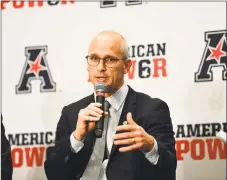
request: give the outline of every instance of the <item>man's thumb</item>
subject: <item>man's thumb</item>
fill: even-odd
[[[136,124],[133,119],[132,117],[132,113],[128,112],[130,113],[127,113],[127,119],[128,123],[132,125]]]

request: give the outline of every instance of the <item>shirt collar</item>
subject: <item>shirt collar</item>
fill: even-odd
[[[121,88],[116,92],[114,94],[107,98],[106,99],[110,104],[116,111],[120,111],[119,110],[125,100],[126,97],[129,89],[127,85],[125,84],[123,84]],[[94,95],[96,101],[96,94],[94,91]]]

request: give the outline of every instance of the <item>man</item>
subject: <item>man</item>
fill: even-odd
[[[9,142],[6,137],[5,134],[5,128],[2,121],[3,121],[3,118],[1,114],[1,179],[4,180],[12,180],[12,176],[13,170],[11,158],[11,148]]]
[[[107,90],[105,96],[110,105],[109,112],[104,113],[106,117],[109,117],[106,138],[104,147],[98,150],[99,146],[95,144],[101,141],[94,134],[95,124],[103,113],[99,103],[95,103],[95,96],[92,94],[78,101],[63,108],[61,116],[57,126],[55,146],[48,149],[45,164],[45,169],[46,175],[49,180],[73,180],[77,179],[104,180],[175,180],[176,161],[175,142],[174,135],[169,110],[167,104],[161,100],[156,98],[152,98],[147,95],[135,91],[129,86],[124,83],[124,76],[129,70],[131,66],[131,61],[128,57],[128,49],[125,39],[118,33],[111,31],[104,31],[97,34],[92,40],[88,52],[87,60],[88,62],[87,68],[90,80],[94,86],[99,82],[105,83]],[[98,156],[105,147],[105,150],[102,164],[98,165],[98,161],[94,160],[93,155],[97,152]],[[98,177],[94,176],[98,173]]]

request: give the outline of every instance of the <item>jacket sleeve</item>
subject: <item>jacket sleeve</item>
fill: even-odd
[[[13,169],[12,165],[11,152],[11,148],[10,144],[5,135],[5,130],[4,126],[2,122],[2,116],[1,118],[1,179],[4,180],[12,180]]]
[[[59,180],[68,179],[66,180],[76,179],[80,176],[86,161],[83,159],[86,157],[86,153],[85,148],[82,148],[78,153],[74,153],[71,148],[70,140],[70,136],[72,132],[69,122],[69,117],[68,119],[66,107],[64,107],[59,121],[57,125],[55,143],[53,147],[51,147],[47,148],[46,156],[46,160],[44,164],[45,173],[48,180]]]
[[[165,174],[165,176],[168,174],[169,179],[175,179],[175,174],[177,163],[175,145],[175,141],[172,123],[168,106],[165,102],[159,99],[155,99],[156,101],[154,108],[150,111],[147,120],[146,130],[149,134],[153,136],[157,142],[158,146],[158,150],[159,158],[157,163],[155,166],[156,170],[160,172],[160,174]]]

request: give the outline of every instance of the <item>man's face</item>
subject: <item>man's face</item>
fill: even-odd
[[[96,37],[91,43],[88,53],[89,56],[97,57],[100,58],[111,57],[119,59],[116,63],[114,67],[108,67],[106,66],[104,61],[100,60],[99,64],[96,66],[87,65],[87,69],[89,73],[89,78],[93,85],[95,86],[97,82],[104,82],[107,87],[108,91],[112,94],[115,92],[123,85],[124,81],[124,74],[126,74],[129,70],[131,65],[131,61],[129,60],[123,60],[123,56],[121,50],[121,39],[117,36],[103,35],[99,35],[101,36]]]

